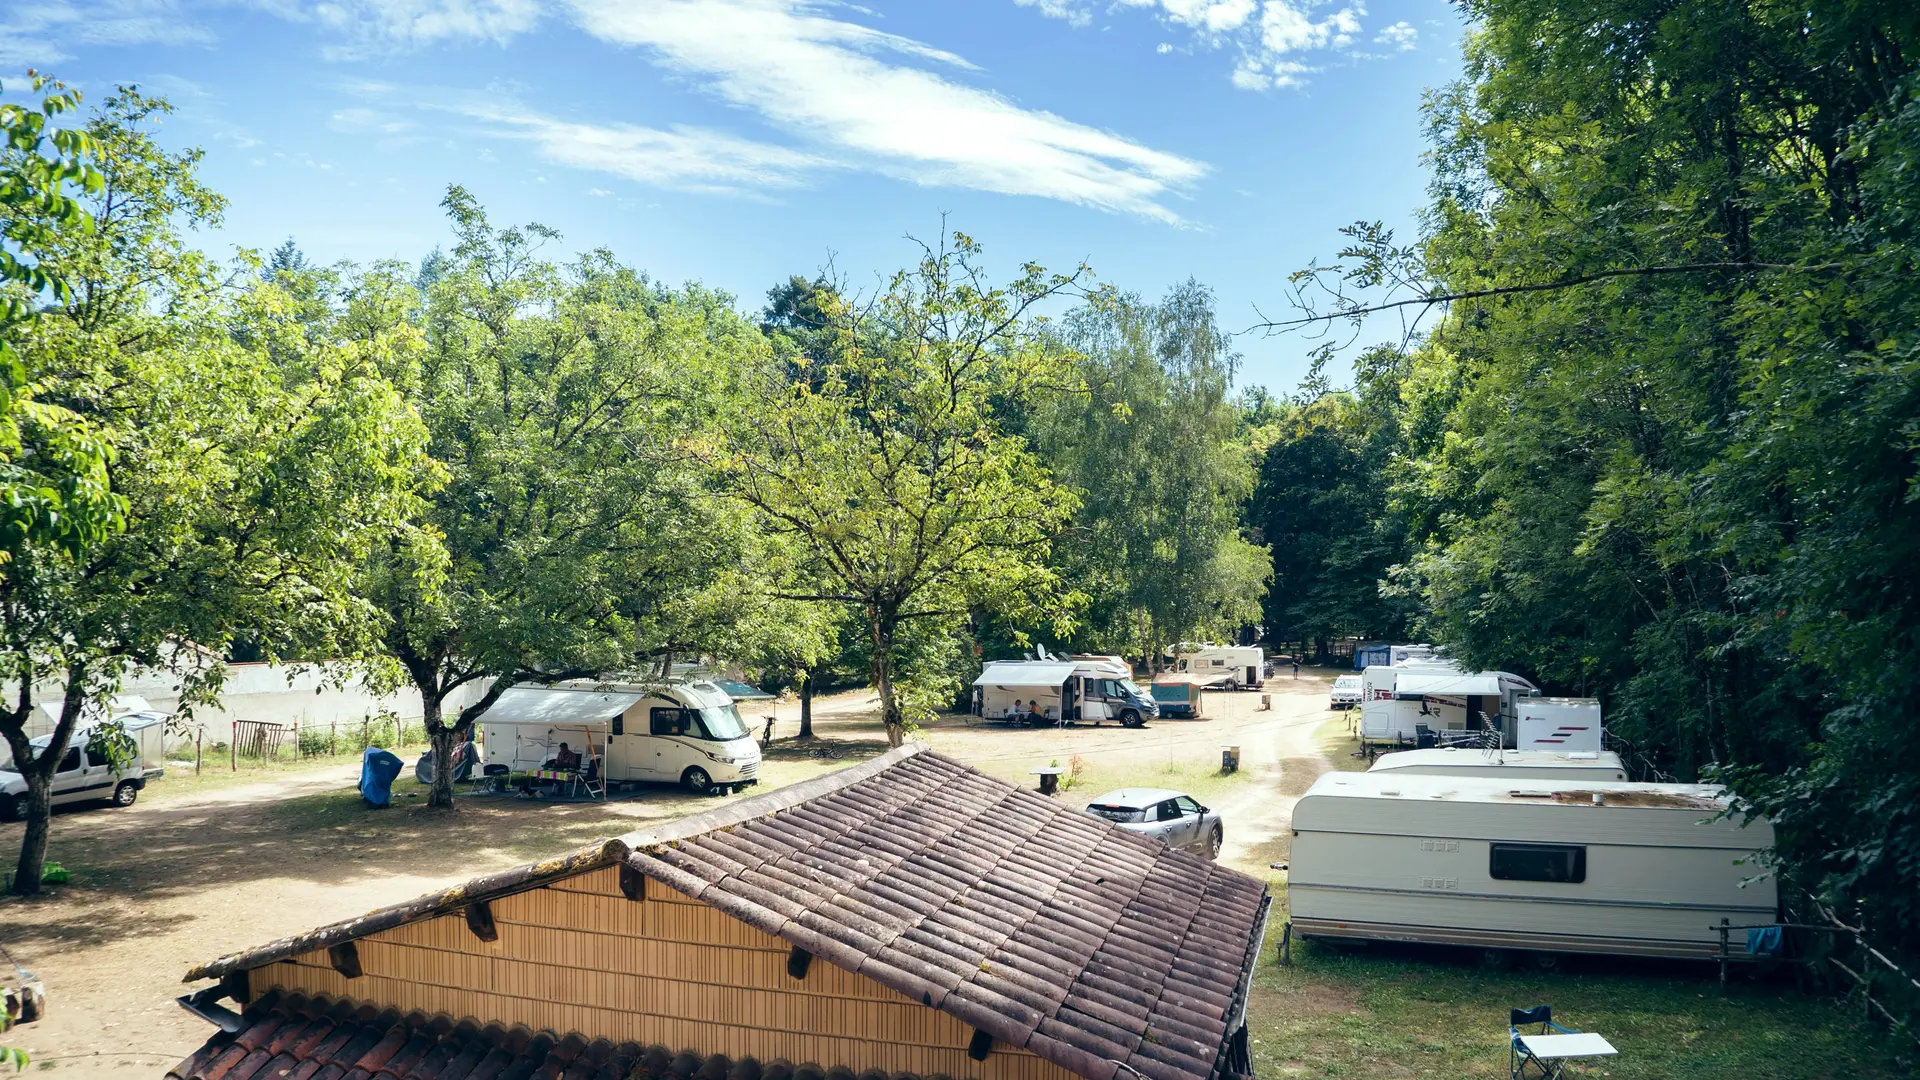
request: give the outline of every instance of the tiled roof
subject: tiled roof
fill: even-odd
[[[628,1080],[897,1080],[876,1071],[857,1074],[848,1068],[727,1058],[585,1037],[465,1023],[330,1000],[295,997],[262,999],[246,1012],[240,1032],[217,1035],[167,1073],[168,1080]]]
[[[851,768],[575,853],[564,860],[524,867],[198,967],[189,979],[224,975],[620,860],[642,873],[847,970],[855,971],[1091,1080],[1112,1080],[1123,1068],[1149,1080],[1201,1080],[1237,1070],[1225,1060],[1244,1019],[1245,994],[1269,903],[1263,883],[911,745]]]

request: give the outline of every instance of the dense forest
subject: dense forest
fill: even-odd
[[[781,682],[850,676],[876,685],[891,738],[954,701],[981,660],[1044,642],[1154,661],[1169,643],[1263,627],[1271,642],[1409,636],[1604,702],[1612,736],[1643,777],[1722,780],[1777,827],[1783,895],[1818,898],[1905,958],[1920,957],[1920,742],[1910,718],[1920,681],[1920,291],[1915,288],[1920,212],[1920,6],[1896,1],[1788,5],[1687,0],[1467,0],[1466,76],[1428,94],[1430,197],[1414,237],[1356,223],[1337,254],[1292,276],[1294,309],[1265,328],[1313,341],[1313,374],[1285,396],[1234,387],[1239,361],[1204,285],[1187,281],[1158,299],[1096,285],[1085,267],[990,278],[979,243],[956,231],[905,252],[909,265],[870,291],[806,273],[772,285],[764,302],[659,282],[600,249],[559,261],[567,239],[537,225],[501,226],[461,187],[444,193],[453,244],[414,263],[312,266],[296,245],[216,259],[193,245],[225,204],[155,132],[166,103],[124,88],[84,114],[74,93],[42,80],[32,104],[3,107],[0,341],[0,665],[19,693],[0,714],[15,759],[35,761],[20,732],[38,684],[62,684],[60,743],[131,663],[179,669],[189,708],[218,691],[219,656],[358,657],[362,674],[418,688],[442,753],[506,685],[712,657]],[[30,769],[37,805],[17,882],[38,883],[47,779]],[[486,691],[457,713],[441,705],[469,683]]]
[[[1391,340],[1356,357],[1350,389],[1311,385],[1281,408],[1262,401],[1260,421],[1273,432],[1249,514],[1276,557],[1268,629],[1297,637],[1404,632],[1446,645],[1467,663],[1523,671],[1553,690],[1602,697],[1611,734],[1644,776],[1723,779],[1777,827],[1784,897],[1816,897],[1911,958],[1920,953],[1920,743],[1913,720],[1920,668],[1920,290],[1915,287],[1920,197],[1920,6],[1902,2],[1726,3],[1713,0],[1470,0],[1466,78],[1427,97],[1432,195],[1416,238],[1359,223],[1337,257],[1294,275],[1296,311],[1271,329],[1319,335],[1328,362],[1392,324]]]

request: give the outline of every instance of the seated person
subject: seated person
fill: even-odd
[[[576,771],[580,768],[581,760],[578,753],[570,749],[568,744],[563,741],[560,746],[554,760],[555,768],[562,770]]]
[[[1030,723],[1037,724],[1043,722],[1045,719],[1041,706],[1036,698],[1029,703],[1028,719]]]
[[[1021,699],[1014,699],[1006,708],[1005,716],[1010,719],[1017,718],[1023,711]]]

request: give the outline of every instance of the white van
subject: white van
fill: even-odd
[[[1264,650],[1256,646],[1229,646],[1184,643],[1167,650],[1167,655],[1173,659],[1175,671],[1201,677],[1210,686],[1224,686],[1231,690],[1261,687],[1265,662]]]
[[[556,758],[563,743],[590,765],[599,782],[620,785],[643,782],[679,784],[699,793],[736,789],[756,784],[761,751],[730,697],[711,681],[699,680],[653,684],[597,683],[584,680],[552,686],[522,685],[506,691],[478,721],[484,771],[518,773],[537,771]]]
[[[137,747],[137,759],[121,771],[115,771],[103,756],[85,750],[91,728],[75,731],[52,779],[52,805],[57,806],[103,800],[119,808],[133,805],[149,780],[164,776],[165,714],[148,712],[118,718]],[[0,746],[0,820],[24,820],[27,814],[27,787],[25,778],[12,769],[11,754]],[[32,739],[32,745],[39,749],[50,745],[51,734]]]

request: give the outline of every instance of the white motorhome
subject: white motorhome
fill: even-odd
[[[1519,701],[1538,694],[1538,687],[1522,677],[1506,672],[1467,672],[1446,660],[1417,659],[1390,666],[1373,665],[1362,674],[1361,733],[1362,742],[1417,746],[1421,727],[1443,738],[1439,733],[1497,732],[1499,745],[1512,746]]]
[[[166,714],[148,711],[116,717],[135,745],[136,760],[116,771],[104,756],[85,749],[93,724],[75,731],[52,777],[51,805],[57,806],[102,800],[120,808],[133,805],[149,780],[164,776]],[[12,755],[0,745],[0,820],[24,820],[28,811],[26,779],[13,769]],[[50,745],[51,733],[29,740],[36,750]]]
[[[1266,655],[1261,647],[1254,646],[1226,646],[1211,644],[1182,643],[1167,650],[1175,671],[1204,678],[1207,686],[1224,686],[1232,690],[1261,687]]]
[[[1517,778],[1557,778],[1571,782],[1602,781],[1627,781],[1628,775],[1618,755],[1611,752],[1558,752],[1518,749],[1491,749],[1447,747],[1407,750],[1383,754],[1369,768],[1368,772],[1410,775],[1475,776]]]
[[[589,764],[602,783],[623,784],[643,782],[679,784],[698,792],[741,788],[756,783],[761,753],[732,700],[716,684],[703,680],[649,684],[624,683],[604,684],[584,680],[552,686],[523,685],[507,690],[478,721],[485,772],[533,773],[557,758],[562,743]]]
[[[1435,943],[1492,949],[1718,959],[1722,919],[1732,928],[1774,924],[1777,919],[1777,887],[1752,858],[1774,844],[1770,824],[1726,817],[1724,792],[1716,786],[1420,775],[1386,772],[1324,774],[1295,807],[1288,897],[1294,932],[1306,937]],[[1728,935],[1731,959],[1747,959],[1744,928]]]
[[[1084,655],[1065,658],[987,662],[974,684],[973,711],[979,717],[1031,724],[1088,723],[1115,721],[1127,727],[1138,727],[1160,715],[1155,699],[1133,683],[1131,667],[1118,657]]]

